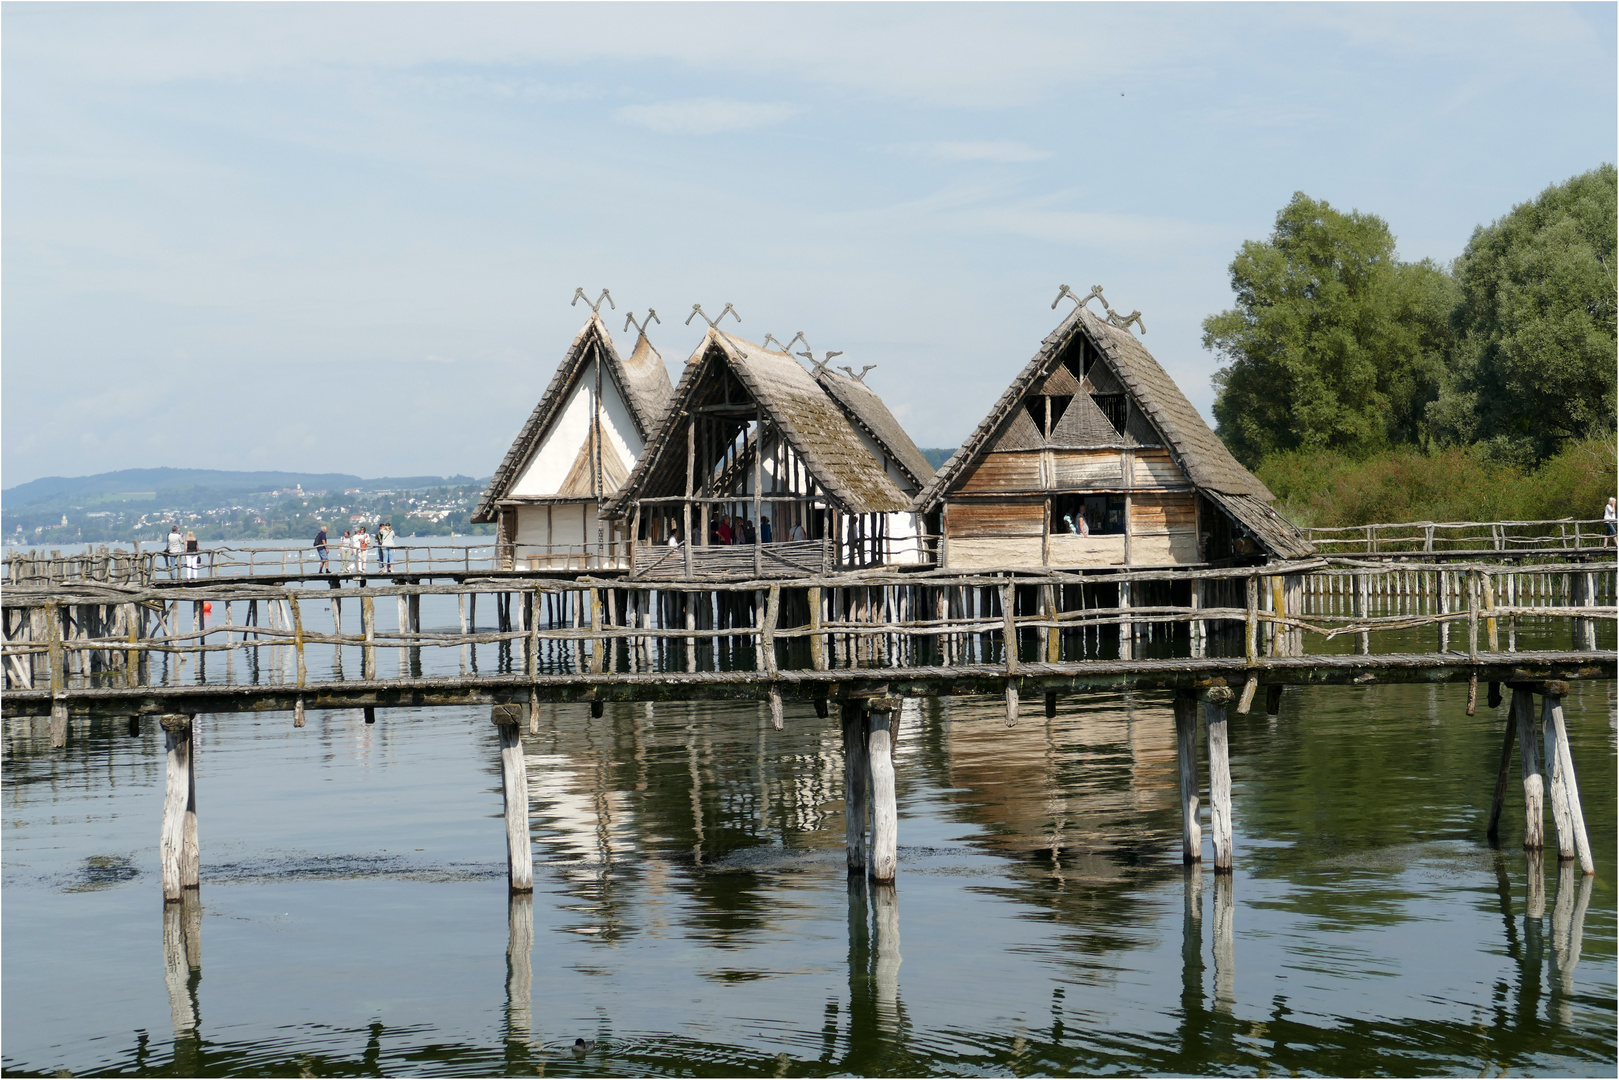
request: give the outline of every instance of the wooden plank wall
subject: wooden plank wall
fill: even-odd
[[[1198,515],[1196,490],[1164,447],[1080,449],[1013,449],[992,451],[966,476],[957,493],[967,497],[949,501],[944,518],[947,566],[967,568],[1050,566],[1162,565],[1198,562]],[[1129,541],[1123,535],[1079,537],[1058,532],[1048,535],[1047,498],[1059,494],[1125,494],[1130,498]]]

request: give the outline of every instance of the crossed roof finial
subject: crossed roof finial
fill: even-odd
[[[1059,293],[1050,306],[1055,309],[1059,301],[1066,296],[1075,302],[1078,309],[1084,309],[1091,299],[1101,300],[1106,314],[1106,320],[1109,325],[1126,330],[1134,323],[1144,335],[1145,329],[1140,310],[1136,310],[1127,316],[1122,316],[1111,308],[1106,300],[1100,285],[1093,285],[1088,293],[1082,297],[1072,291],[1068,285],[1064,284],[1059,286]]]
[[[700,304],[693,304],[691,313],[685,321],[685,325],[689,325],[693,318],[701,316],[711,329],[717,329],[720,323],[728,313],[740,324],[741,320],[731,303],[727,302],[724,309],[720,313],[717,318],[709,318],[702,309]]]
[[[875,368],[877,364],[869,364],[864,366],[857,375],[850,366],[840,366],[839,370],[847,372],[851,378],[864,385],[864,379],[867,373]]]
[[[1136,310],[1127,316],[1121,316],[1109,307],[1107,320],[1109,324],[1118,328],[1127,330],[1132,323],[1138,326],[1143,335],[1145,330],[1140,311]]]
[[[813,366],[812,375],[819,375],[827,366],[832,358],[844,354],[840,351],[828,351],[820,361],[816,361],[812,348],[811,350],[795,354],[809,360]]]
[[[766,334],[764,343],[767,347],[772,340],[779,346],[779,351],[785,354],[791,355],[793,345],[802,342],[808,347],[808,343],[803,332],[799,330],[791,340],[784,344],[778,339],[774,338],[773,334]]]
[[[1078,308],[1084,308],[1092,298],[1102,300],[1104,308],[1108,307],[1101,285],[1093,285],[1089,293],[1082,297],[1072,291],[1068,285],[1062,284],[1056,297],[1051,304],[1053,311],[1057,306],[1058,302],[1066,296],[1074,301]]]
[[[616,305],[613,301],[608,290],[604,287],[595,302],[591,302],[582,287],[577,287],[574,297],[569,306],[574,306],[581,300],[585,301],[594,314],[599,314],[600,304],[605,300],[611,308],[616,309]]]
[[[631,326],[635,327],[640,335],[645,336],[647,327],[654,322],[661,324],[661,320],[657,315],[655,309],[649,308],[647,318],[638,322],[632,312],[627,313],[625,328],[626,333]]]

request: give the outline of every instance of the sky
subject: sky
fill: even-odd
[[[676,374],[705,329],[690,311],[734,305],[747,339],[795,334],[867,375],[920,446],[952,447],[970,432],[1070,305],[1051,310],[1059,285],[1102,286],[1114,309],[1143,312],[1144,342],[1208,419],[1218,358],[1201,347],[1201,320],[1233,304],[1227,267],[1244,240],[1264,238],[1294,191],[1385,218],[1405,259],[1453,260],[1474,230],[1551,185],[1616,158],[1616,5],[603,4],[2,4],[0,13],[0,485],[142,466],[338,471],[368,476],[491,474],[588,314],[570,298],[612,290],[603,314],[625,350],[624,314],[658,311],[651,337]]]

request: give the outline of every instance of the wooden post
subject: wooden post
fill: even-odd
[[[821,631],[822,621],[822,589],[818,586],[812,586],[807,591],[807,599],[809,614],[809,647],[813,669],[819,671],[827,670],[824,636]]]
[[[1257,576],[1250,576],[1246,580],[1245,656],[1249,666],[1256,666],[1259,656],[1258,602],[1259,594],[1259,580]]]
[[[1557,828],[1560,859],[1578,858],[1583,874],[1594,874],[1594,866],[1569,745],[1561,700],[1567,689],[1567,683],[1560,681],[1547,682],[1543,697],[1542,722],[1545,746],[1545,768],[1550,780],[1550,792],[1554,818]]]
[[[1370,580],[1369,575],[1356,573],[1355,578],[1358,596],[1359,616],[1363,623],[1369,618],[1370,610]],[[1370,655],[1369,631],[1362,631],[1359,635],[1359,650],[1362,655]]]
[[[1206,622],[1199,617],[1189,624],[1189,653],[1194,659],[1206,655]],[[1190,582],[1190,605],[1194,611],[1200,611],[1204,605],[1204,579],[1198,578]]]
[[[199,881],[199,858],[196,818],[195,779],[193,760],[192,717],[186,714],[165,714],[159,718],[164,731],[167,758],[165,796],[160,843],[160,867],[165,902],[180,902],[184,888],[197,888]]]
[[[1251,674],[1245,679],[1243,688],[1236,709],[1237,715],[1248,715],[1258,686],[1257,676]]]
[[[590,624],[593,635],[600,635],[602,629],[603,605],[599,589],[591,588],[589,592],[590,616]],[[605,645],[607,641],[599,636],[592,636],[592,649],[591,672],[599,674],[605,672],[608,667]]]
[[[864,873],[868,862],[865,849],[869,774],[867,763],[864,708],[859,701],[847,700],[840,703],[840,715],[843,739],[845,794],[846,855],[849,873]]]
[[[64,699],[66,679],[65,651],[62,633],[62,612],[59,604],[51,603],[46,606],[47,632],[47,666],[49,685],[52,695],[51,720],[51,747],[56,748],[65,747],[68,733],[68,710]]]
[[[491,712],[491,721],[496,726],[500,744],[507,843],[509,891],[514,894],[533,892],[532,857],[529,827],[529,805],[526,765],[520,732],[524,709],[517,705],[494,705]]]
[[[1006,680],[1004,693],[1005,701],[1005,721],[1008,728],[1015,727],[1018,721],[1020,706],[1018,681],[1016,677],[1011,677]]]
[[[1439,571],[1437,575],[1438,585],[1439,612],[1442,617],[1450,613],[1450,591],[1451,575],[1445,571]],[[1442,618],[1439,624],[1439,652],[1446,652],[1450,650],[1450,626],[1449,621]]]
[[[1479,578],[1482,574],[1471,574],[1467,576],[1468,586],[1467,600],[1468,608],[1468,642],[1470,659],[1476,663],[1478,658],[1479,632]],[[1476,693],[1476,673],[1473,679]]]
[[[897,869],[897,814],[893,749],[893,712],[889,709],[874,709],[866,713],[868,730],[867,749],[872,817],[871,879],[879,883],[892,883]]]
[[[408,674],[408,656],[405,646],[405,636],[408,632],[409,618],[407,598],[404,594],[397,594],[396,599],[396,606],[397,626],[400,637],[400,647],[398,651],[399,674],[402,678]]]
[[[1121,610],[1118,624],[1118,659],[1127,661],[1133,659],[1133,624],[1128,619],[1128,610],[1132,604],[1131,586],[1130,582],[1119,582],[1117,586],[1117,607]]]
[[[1196,758],[1197,697],[1194,691],[1182,690],[1174,694],[1174,716],[1177,740],[1179,790],[1183,823],[1183,862],[1189,864],[1201,862],[1201,830],[1199,818],[1199,786]]]
[[[1525,799],[1525,823],[1524,848],[1539,852],[1543,847],[1543,777],[1535,734],[1532,690],[1514,686],[1511,710],[1516,724]]]
[[[1499,652],[1499,638],[1497,621],[1493,614],[1495,603],[1494,575],[1480,570],[1479,575],[1481,585],[1482,601],[1486,615],[1485,628],[1489,652]]]
[[[307,670],[305,656],[304,641],[299,602],[296,598],[288,597],[287,603],[293,625],[296,662],[296,683],[299,688],[303,688],[307,680]]]
[[[692,534],[692,498],[694,493],[695,473],[695,432],[697,420],[694,415],[688,414],[687,421],[687,462],[685,488],[685,499],[682,504],[683,518],[683,529],[682,540],[683,544],[684,576],[689,579],[693,574],[693,547],[695,540]],[[706,531],[704,538],[706,544]]]
[[[373,681],[376,677],[376,658],[374,645],[375,635],[375,611],[374,598],[368,594],[361,598],[362,610],[362,626],[364,642],[362,654],[362,678]]]
[[[1286,616],[1286,597],[1284,579],[1280,574],[1269,578],[1271,584],[1270,595],[1272,619],[1271,624],[1271,641],[1270,656],[1287,656],[1288,640],[1287,631],[1281,620]]]
[[[1233,695],[1228,687],[1216,686],[1206,691],[1204,697],[1205,724],[1208,733],[1211,826],[1216,873],[1229,873],[1232,869],[1231,781],[1230,777],[1226,705]]]
[[[295,700],[294,705],[294,717],[293,721],[294,727],[300,728],[305,726],[306,722],[306,712],[305,699],[303,695],[299,695]]]

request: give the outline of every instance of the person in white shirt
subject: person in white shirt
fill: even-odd
[[[794,523],[790,529],[788,539],[793,542],[804,542],[810,539],[802,523],[799,523]]]
[[[352,572],[353,568],[353,558],[354,540],[350,530],[345,530],[339,543],[342,569],[345,574]]]
[[[362,525],[357,531],[354,537],[354,544],[357,572],[363,575],[368,571],[367,563],[370,543],[366,528]]]
[[[185,541],[176,524],[171,526],[171,530],[167,538],[166,559],[166,569],[174,570],[181,562],[186,549]]]
[[[1605,532],[1604,547],[1616,543],[1616,532],[1619,532],[1619,501],[1614,497],[1609,497],[1605,506],[1603,518]]]

